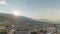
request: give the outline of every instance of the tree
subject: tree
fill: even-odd
[[[0,34],[7,34],[7,31],[3,29],[1,29],[0,32]]]
[[[37,34],[37,32],[31,32],[31,34]]]

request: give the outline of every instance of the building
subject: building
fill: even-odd
[[[15,31],[15,34],[28,34],[28,31]]]

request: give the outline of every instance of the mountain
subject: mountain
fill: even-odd
[[[0,13],[0,18],[1,16],[9,19],[14,20],[16,24],[25,23],[26,24],[30,23],[29,24],[41,23],[46,23],[42,21],[41,22],[33,19],[31,18],[30,18],[23,16],[16,16],[12,14],[8,14]]]
[[[53,21],[55,22],[53,23],[60,24],[60,19],[57,19]]]
[[[47,19],[37,19],[37,21],[47,22],[48,23],[52,23],[52,21]]]
[[[23,16],[16,16],[12,14],[8,14],[0,13],[0,23],[1,21],[4,25],[9,24],[7,25],[11,24],[16,26],[17,29],[17,27],[23,29],[29,27],[34,27],[34,25],[41,24],[41,23],[44,24],[49,24],[53,22],[47,19],[35,19],[37,20]],[[8,22],[9,23],[6,22],[7,20]]]

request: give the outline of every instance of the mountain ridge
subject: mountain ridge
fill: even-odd
[[[39,21],[34,20],[34,19],[23,16],[16,16],[12,14],[8,14],[0,13],[0,16],[9,18],[15,20],[16,23],[32,23],[30,24],[38,23]],[[40,23],[41,23],[42,22],[40,22]]]

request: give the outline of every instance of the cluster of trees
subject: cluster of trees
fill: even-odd
[[[3,29],[1,29],[0,32],[0,34],[7,34],[7,31]]]
[[[31,34],[37,34],[37,32],[31,32]]]

